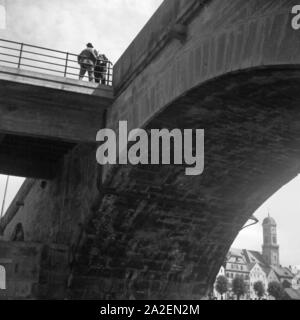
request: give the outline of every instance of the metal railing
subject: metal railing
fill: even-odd
[[[41,71],[47,74],[64,76],[62,77],[73,79],[79,79],[79,75],[81,67],[78,63],[78,55],[72,53],[50,49],[18,42],[0,39],[0,64],[6,66],[15,66],[20,69],[32,71]],[[102,60],[98,60],[97,64],[103,63],[98,72],[93,74],[93,82],[99,83],[108,86],[112,86],[113,70],[113,65],[110,61]],[[90,78],[87,70],[83,78],[89,80]]]

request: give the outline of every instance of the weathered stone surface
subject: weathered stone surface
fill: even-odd
[[[0,300],[9,300],[13,299],[24,300],[41,298],[56,299],[63,299],[66,294],[66,288],[65,283],[68,276],[68,254],[67,247],[63,246],[49,245],[49,246],[41,244],[26,242],[6,242],[0,241],[0,265],[5,268],[6,281],[6,288],[0,291]]]
[[[113,91],[111,87],[89,83],[22,70],[0,66],[0,173],[4,174],[44,179],[54,178],[56,169],[64,155],[78,143],[95,143],[97,131],[104,126],[103,122],[105,111],[111,104],[113,100]]]
[[[189,90],[225,74],[253,68],[263,68],[275,66],[293,66],[299,63],[300,46],[298,33],[291,26],[291,11],[294,1],[274,1],[270,0],[245,2],[241,0],[225,1],[216,0],[204,2],[206,4],[189,23],[187,40],[184,44],[175,40],[167,43],[163,49],[135,78],[131,79],[130,85],[118,98],[110,109],[108,119],[111,127],[117,127],[119,120],[128,120],[131,128],[141,128],[171,103],[183,95],[186,95]],[[143,53],[150,44],[154,43],[147,25],[120,59],[115,68],[115,79],[116,85],[122,86],[122,80],[126,80],[129,74],[136,74],[135,64],[128,61],[139,61],[138,51],[143,58]],[[164,5],[169,15],[172,7],[187,7],[186,1],[165,1]],[[165,25],[156,21],[158,16],[163,15],[162,11],[156,14],[153,19],[156,24],[155,30],[162,32]],[[128,75],[118,78],[119,73]],[[189,1],[201,3],[203,1]]]
[[[93,202],[97,195],[97,174],[98,170],[95,158],[95,146],[79,146],[66,156],[63,163],[57,169],[57,177],[52,181],[46,181],[38,180],[30,182],[29,191],[28,189],[24,200],[22,188],[12,205],[13,214],[8,221],[4,218],[3,223],[8,222],[4,234],[4,239],[9,240],[17,224],[21,223],[24,229],[25,237],[25,241],[46,243],[71,244],[74,240],[76,243],[76,234],[80,233],[81,225],[85,224],[85,219],[89,216]],[[21,197],[22,206],[16,208],[16,204]]]
[[[9,239],[17,223],[23,223],[26,241],[56,242],[70,246],[70,269],[67,298],[86,299],[199,299],[207,293],[229,248],[242,226],[257,208],[276,191],[299,173],[300,101],[300,45],[297,32],[292,29],[290,24],[292,1],[252,0],[208,1],[187,20],[188,34],[184,43],[174,39],[165,42],[160,51],[147,59],[147,53],[155,47],[155,37],[151,36],[151,27],[157,35],[159,31],[170,26],[168,17],[174,17],[176,22],[188,2],[167,0],[116,65],[116,91],[118,97],[108,112],[108,126],[116,128],[119,120],[128,120],[130,128],[205,129],[205,173],[201,176],[186,176],[183,166],[109,166],[100,169],[96,166],[94,149],[82,145],[67,156],[55,180],[42,189],[38,180],[25,199],[25,204],[6,227],[4,237]],[[141,61],[144,70],[135,69],[134,61]],[[141,45],[149,49],[138,54]]]

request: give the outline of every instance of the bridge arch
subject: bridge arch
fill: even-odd
[[[191,16],[187,21],[187,36],[185,42],[167,40],[162,44],[159,37],[156,42],[152,34],[166,33],[166,39],[170,39],[166,30],[172,29],[172,22],[177,19],[170,17],[170,24],[167,28],[164,20],[160,21],[158,14],[152,18],[148,27],[154,29],[151,35],[146,27],[122,56],[115,66],[115,88],[127,87],[127,90],[116,90],[118,98],[108,112],[108,127],[117,128],[119,120],[128,120],[130,128],[142,128],[166,107],[184,95],[189,91],[226,74],[255,68],[289,66],[300,65],[300,44],[298,40],[298,32],[292,28],[291,23],[293,17],[291,13],[292,1],[276,2],[269,0],[263,3],[257,0],[247,3],[240,0],[226,1],[216,0],[203,2],[200,6],[199,1],[191,1],[188,5],[182,2],[181,7],[192,5],[190,9],[184,8]],[[176,4],[166,0],[161,9],[165,16],[174,14]],[[153,58],[152,48],[163,47]],[[193,7],[193,3],[198,5],[197,12]],[[133,61],[138,61],[144,68],[140,66]]]
[[[141,128],[152,129],[205,129],[205,170],[202,176],[186,177],[184,167],[172,166],[121,166],[107,167],[103,175],[103,185],[101,189],[101,204],[89,224],[88,229],[94,236],[83,247],[78,270],[83,271],[82,267],[88,258],[91,248],[98,247],[99,255],[93,255],[93,264],[97,265],[109,260],[109,266],[103,265],[98,277],[104,279],[104,274],[114,274],[110,277],[117,283],[126,283],[126,289],[114,292],[117,298],[191,299],[203,297],[211,287],[228,250],[242,227],[255,210],[284,185],[294,178],[300,171],[299,125],[300,45],[297,34],[291,27],[291,2],[257,1],[246,2],[241,0],[227,1],[210,1],[188,21],[188,34],[185,42],[173,41],[164,44],[163,50],[152,59],[136,56],[139,50],[151,49],[151,45],[162,45],[153,41],[153,35],[162,32],[158,13],[152,20],[153,33],[150,40],[143,30],[117,64],[115,86],[119,88],[118,97],[108,112],[108,127],[117,128],[119,121],[128,120],[130,129]],[[145,59],[144,69],[136,70],[133,61],[141,61]],[[170,1],[166,1],[160,10],[173,6]]]
[[[120,298],[164,298],[175,299],[198,298],[206,294],[211,287],[228,250],[242,227],[255,211],[273,194],[299,174],[300,170],[300,113],[299,104],[300,66],[284,65],[249,69],[231,73],[218,77],[188,91],[149,121],[145,128],[190,129],[205,128],[205,171],[201,176],[191,177],[185,175],[185,168],[181,166],[121,166],[112,168],[107,176],[102,191],[102,203],[89,224],[89,232],[95,233],[95,241],[89,240],[83,250],[82,260],[90,248],[98,248],[98,254],[93,255],[92,265],[100,261],[111,261],[112,269],[122,266],[122,272],[115,277],[124,277],[128,283],[125,291],[114,293]]]

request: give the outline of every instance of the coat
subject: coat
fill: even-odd
[[[80,65],[83,61],[83,60],[87,59],[93,62],[94,66],[96,64],[97,60],[97,58],[98,54],[96,50],[92,48],[87,48],[83,50],[78,57],[78,62]]]

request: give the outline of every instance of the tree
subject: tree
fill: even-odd
[[[238,301],[244,294],[245,296],[246,290],[246,286],[243,278],[237,275],[233,281],[232,285],[232,289],[234,293],[237,297]]]
[[[253,287],[256,294],[260,301],[262,297],[263,297],[265,293],[265,289],[264,284],[260,281],[256,282],[255,282]]]
[[[292,287],[291,283],[289,281],[285,280],[284,280],[282,284],[283,288],[283,289],[287,289]]]
[[[268,291],[269,295],[273,296],[276,300],[280,300],[284,298],[285,293],[282,284],[275,281],[274,281],[270,283],[269,282]]]
[[[228,291],[228,282],[227,278],[223,276],[219,276],[217,279],[216,286],[216,290],[222,297],[223,300],[223,295],[227,293]]]

